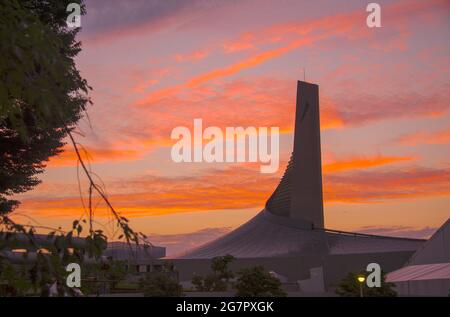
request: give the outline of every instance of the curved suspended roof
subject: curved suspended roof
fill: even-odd
[[[302,221],[274,215],[265,209],[249,221],[230,233],[209,243],[172,258],[181,259],[206,259],[230,254],[237,258],[286,257],[312,255],[326,255],[407,251],[415,251],[425,240],[388,237],[353,233],[333,230],[319,229],[307,229]]]

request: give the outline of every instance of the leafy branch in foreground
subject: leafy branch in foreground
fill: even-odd
[[[77,143],[74,138],[70,130],[66,128],[66,132],[70,139],[75,151],[78,160],[84,172],[88,179],[89,183],[89,202],[93,201],[92,200],[93,190],[97,192],[106,204],[117,222],[117,226],[122,230],[124,238],[128,243],[133,242],[139,245],[139,237],[145,239],[148,237],[142,233],[135,232],[129,225],[128,219],[120,215],[115,209],[110,202],[108,198],[100,186],[94,182],[90,171],[87,167],[84,161],[81,156]],[[89,216],[91,221],[93,215],[92,204],[90,203],[88,204],[89,212]]]

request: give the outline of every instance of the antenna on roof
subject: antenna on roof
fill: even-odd
[[[305,67],[302,67],[303,75],[303,81],[307,82],[306,81],[306,71]]]

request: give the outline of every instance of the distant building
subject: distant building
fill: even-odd
[[[414,253],[408,261],[406,266],[392,272],[387,275],[387,281],[395,283],[398,294],[404,296],[450,296],[450,219],[448,219],[444,225],[425,243]]]
[[[318,85],[299,81],[297,85],[297,97],[293,153],[281,181],[261,212],[249,221],[230,233],[218,239],[180,255],[166,258],[171,260],[179,272],[180,281],[188,281],[196,274],[205,274],[209,272],[210,260],[214,257],[230,254],[237,258],[230,267],[235,270],[247,266],[262,265],[269,271],[280,276],[289,283],[299,285],[301,291],[308,293],[318,293],[332,290],[347,273],[365,270],[368,263],[375,262],[380,264],[382,269],[387,272],[400,268],[422,244],[425,240],[378,236],[324,229],[321,160],[319,106]]]
[[[50,253],[50,248],[54,246],[55,242],[58,237],[57,235],[50,236],[46,234],[34,234],[32,237],[32,241],[30,241],[30,236],[21,233],[1,232],[0,235],[0,257],[6,258],[11,264],[27,264],[34,263],[36,260],[38,252],[45,254]],[[73,248],[82,249],[86,247],[85,238],[73,237],[69,241],[65,241],[68,243],[67,248]],[[95,259],[85,255],[83,260],[89,263],[95,261]],[[28,253],[26,257],[24,257],[24,253]]]
[[[156,246],[151,244],[146,247],[142,244],[137,246],[132,243],[130,245],[125,242],[119,242],[117,241],[108,243],[107,249],[103,253],[108,259],[125,262],[129,271],[137,273],[147,273],[158,269],[163,264],[159,263],[155,263],[155,260],[166,256],[166,247]]]
[[[12,238],[6,239],[6,233],[0,233],[0,245],[4,246],[0,249],[0,256],[8,259],[8,261],[14,264],[18,264],[33,263],[36,259],[37,251],[49,253],[48,249],[55,243],[56,236],[49,237],[47,234],[33,234],[33,243],[30,242],[28,237],[21,233],[17,233]],[[145,248],[143,243],[136,246],[134,243],[128,244],[124,242],[110,242],[104,250],[102,254],[102,259],[106,259],[126,262],[130,266],[146,266],[152,264],[154,260],[162,258],[166,256],[166,248],[150,244]],[[69,243],[68,247],[83,249],[86,245],[85,239],[81,237],[72,237]],[[90,263],[95,262],[95,259],[85,256],[84,260]],[[26,251],[27,257],[22,256]],[[142,267],[137,271],[144,271]],[[158,267],[162,264],[156,264]]]

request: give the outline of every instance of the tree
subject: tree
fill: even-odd
[[[67,14],[66,7],[71,2],[80,3],[82,14],[85,10],[82,0],[49,0],[45,1],[25,0],[5,0],[0,2],[0,57],[0,130],[0,214],[10,213],[20,202],[7,198],[12,195],[30,190],[40,182],[36,176],[44,171],[46,160],[60,152],[67,132],[72,130],[90,101],[87,95],[89,88],[86,80],[82,78],[75,64],[74,58],[82,48],[75,38],[79,28],[69,29],[66,25]]]
[[[43,248],[34,237],[35,227],[28,228],[13,221],[8,215],[20,202],[11,198],[12,195],[30,190],[40,182],[37,176],[44,171],[46,161],[51,157],[60,153],[66,136],[73,146],[82,169],[89,180],[89,202],[93,193],[97,193],[106,204],[127,243],[140,243],[139,238],[146,239],[145,235],[136,232],[128,225],[128,220],[117,212],[107,198],[103,188],[93,181],[93,172],[85,166],[72,133],[90,101],[87,93],[91,88],[81,76],[76,66],[74,59],[81,49],[81,45],[75,38],[79,28],[70,29],[66,24],[68,13],[66,9],[69,3],[80,4],[81,14],[85,14],[85,7],[82,0],[2,0],[0,4],[0,183],[0,251],[11,246],[18,235],[26,238],[36,251]],[[64,265],[71,261],[82,262],[84,256],[98,259],[106,245],[106,237],[101,230],[94,230],[93,225],[92,207],[89,203],[89,231],[84,240],[84,247],[79,249],[70,247],[70,243],[74,235],[80,235],[82,228],[81,222],[86,223],[86,219],[74,221],[72,230],[56,236],[56,230],[48,235],[51,246],[47,246],[48,254],[37,252],[31,279],[34,287],[41,287],[51,281],[63,286],[65,274]],[[8,259],[0,255],[0,264]],[[73,249],[73,256],[69,251]]]
[[[11,297],[21,296],[25,295],[27,291],[31,288],[31,284],[28,280],[26,275],[27,275],[25,268],[21,268],[17,269],[12,265],[8,263],[4,263],[0,262],[0,297],[13,296]]]
[[[287,294],[281,289],[281,282],[277,278],[273,276],[268,272],[261,266],[254,266],[256,267],[245,268],[238,272],[238,278],[235,287],[237,291],[236,296],[241,297],[283,297]]]
[[[191,283],[197,291],[201,292],[208,291],[205,286],[204,283],[204,279],[203,277],[198,275],[194,275],[194,276],[191,281]]]
[[[196,275],[192,278],[192,283],[197,291],[226,291],[228,288],[229,280],[234,277],[234,273],[228,268],[229,265],[235,258],[231,255],[222,256],[214,257],[211,262],[211,268],[213,273],[203,277]]]
[[[179,297],[183,295],[182,286],[176,281],[167,274],[161,273],[156,274],[148,274],[145,279],[140,281],[140,286],[144,293],[144,296],[149,297]]]
[[[85,263],[82,267],[82,278],[90,282],[83,285],[83,293],[88,294],[94,294],[99,293],[101,286],[109,285],[113,290],[120,281],[124,279],[126,275],[125,262],[123,261],[112,260],[104,261],[90,263]],[[99,283],[100,280],[102,284]]]
[[[336,290],[336,294],[343,297],[360,297],[360,284],[357,280],[358,276],[363,276],[367,277],[367,272],[362,272],[358,273],[349,273],[340,283]],[[386,274],[383,272],[381,272],[381,287],[375,287],[369,288],[364,282],[362,286],[363,288],[363,296],[368,297],[394,297],[398,295],[394,289],[395,284],[390,282],[386,282]]]
[[[212,259],[211,268],[216,276],[221,280],[225,280],[226,284],[228,281],[234,277],[234,273],[229,269],[229,265],[235,258],[231,255],[224,255],[226,256],[221,256],[215,257]]]
[[[111,287],[114,289],[120,281],[124,279],[126,275],[125,263],[122,261],[111,261],[108,265],[107,263],[106,271],[105,275],[106,279],[111,280]]]

